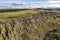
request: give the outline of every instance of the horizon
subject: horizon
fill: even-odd
[[[6,9],[14,8],[12,9],[19,8],[17,9],[22,8],[60,8],[60,0],[0,0],[0,9],[5,9],[8,8]]]

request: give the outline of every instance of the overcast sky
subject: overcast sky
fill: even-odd
[[[26,7],[24,6],[29,7],[45,7],[43,8],[52,7],[60,7],[60,0],[0,0],[0,6],[4,6],[5,5],[6,7],[8,3],[8,5],[13,3],[20,4],[20,3],[22,4],[32,4],[27,6],[28,5],[23,6]],[[1,5],[2,3],[3,5]],[[12,6],[13,6],[13,5],[12,4]]]

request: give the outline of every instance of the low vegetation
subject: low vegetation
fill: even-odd
[[[60,28],[59,30],[60,26],[60,14],[57,10],[57,13],[56,11],[48,10],[26,10],[22,11],[10,12],[6,12],[0,13],[0,40],[60,40]]]

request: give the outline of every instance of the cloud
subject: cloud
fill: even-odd
[[[38,2],[31,2],[38,5],[34,5],[35,7],[37,6],[37,7],[40,7],[41,8],[42,7],[42,8],[54,7],[54,8],[60,7],[60,0],[43,0]],[[32,5],[32,4],[31,5]],[[33,6],[32,6],[33,7]]]
[[[60,3],[60,0],[58,1],[49,1],[46,3]]]
[[[27,1],[27,2],[21,0],[21,1],[10,1],[10,2],[3,2],[6,7],[3,8],[48,8],[48,7],[51,7],[51,8],[54,7],[57,8],[57,7],[60,7],[60,0],[40,0],[40,1],[31,1],[29,2]],[[8,3],[9,3],[9,4]],[[8,4],[8,5],[7,5]],[[1,6],[2,6],[2,5]]]
[[[54,7],[55,8],[60,7],[60,0],[47,0],[49,1],[45,1],[47,2],[42,4],[45,8],[50,7]]]

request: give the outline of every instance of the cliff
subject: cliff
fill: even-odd
[[[56,40],[58,39],[58,40],[60,40],[60,36],[59,36],[60,35],[60,31],[59,28],[60,28],[60,16],[58,16],[60,14],[56,12],[42,12],[43,13],[33,14],[29,16],[23,17],[22,18],[19,18],[15,20],[11,20],[11,21],[4,21],[4,22],[0,22],[0,40],[50,40],[50,39],[53,40],[56,39]],[[50,36],[50,37],[47,37]],[[53,37],[53,36],[55,36]],[[49,38],[51,38],[49,39]],[[55,37],[55,38],[54,38]]]

